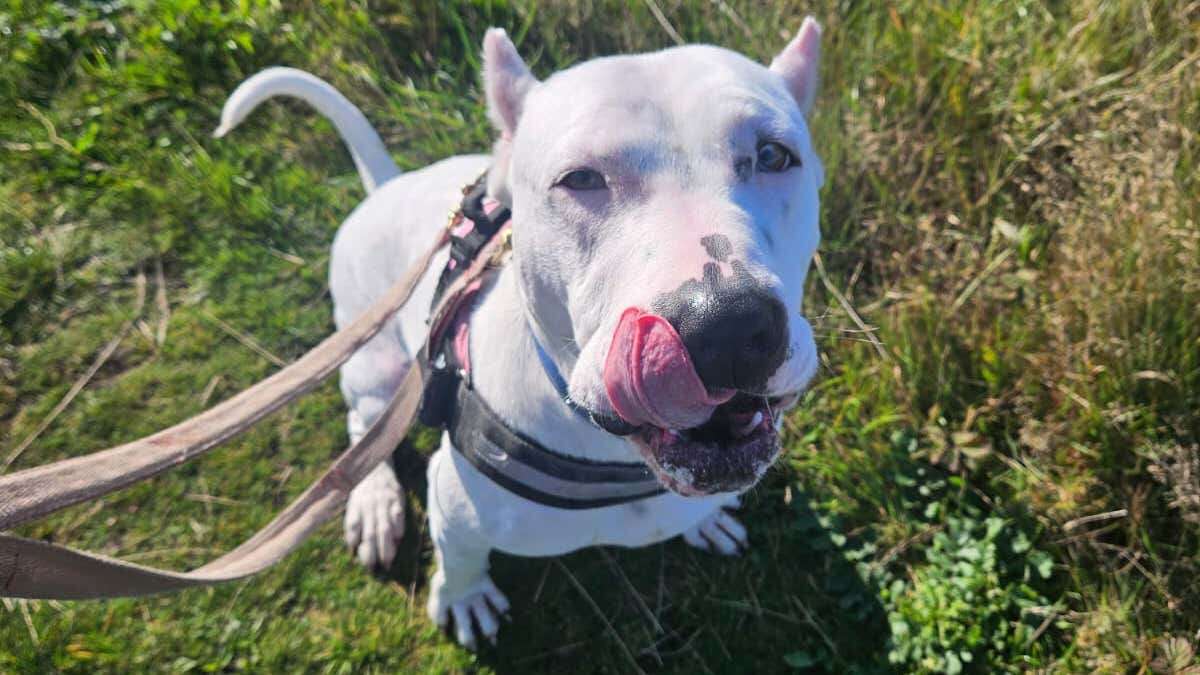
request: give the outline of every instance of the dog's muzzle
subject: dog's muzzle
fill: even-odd
[[[709,305],[705,316],[673,321],[638,308],[626,308],[618,322],[605,362],[604,383],[610,402],[623,427],[632,428],[631,436],[645,460],[663,484],[682,495],[701,495],[742,490],[756,482],[780,452],[775,413],[782,401],[760,395],[767,379],[782,364],[787,340],[782,304],[772,298],[778,308],[758,299],[723,306]],[[676,325],[692,334],[693,349]]]

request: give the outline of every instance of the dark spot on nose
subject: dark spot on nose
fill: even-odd
[[[732,278],[723,276],[715,264],[706,265],[702,278],[687,281],[674,291],[661,295],[654,303],[654,311],[669,321],[679,334],[703,383],[710,388],[728,388],[751,392],[763,392],[768,379],[782,364],[786,357],[788,341],[787,311],[776,295],[751,277],[742,263],[735,261],[733,265],[735,272]]]
[[[732,252],[732,245],[729,239],[725,235],[717,234],[712,234],[704,237],[700,240],[702,245],[710,257],[719,262],[724,262]]]

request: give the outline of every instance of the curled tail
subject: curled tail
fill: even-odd
[[[258,73],[241,83],[228,99],[223,107],[220,124],[212,135],[219,138],[228,133],[262,102],[270,98],[281,95],[297,98],[312,106],[332,122],[348,147],[366,191],[371,194],[377,187],[401,173],[387,151],[381,139],[360,110],[328,83],[307,72],[287,67],[272,67]]]

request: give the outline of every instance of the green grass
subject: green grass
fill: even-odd
[[[248,581],[166,597],[86,603],[4,601],[0,608],[0,672],[262,671],[629,672],[631,656],[646,672],[911,671],[1185,672],[1200,638],[1200,139],[1200,4],[1125,0],[974,2],[963,4],[658,0],[666,19],[686,40],[718,43],[767,61],[810,11],[826,25],[823,85],[812,127],[828,178],[822,196],[823,274],[812,273],[807,298],[823,351],[822,377],[788,421],[787,458],[750,497],[745,511],[754,550],[739,560],[714,559],[675,542],[640,550],[587,550],[554,561],[495,557],[496,579],[516,605],[498,648],[472,656],[441,636],[422,612],[430,557],[413,497],[410,532],[393,580],[380,583],[354,565],[333,523],[277,568]],[[507,26],[539,75],[595,55],[653,49],[672,44],[647,3],[485,2],[334,4],[243,2],[217,8],[190,0],[56,3],[12,1],[0,11],[0,463],[35,430],[113,338],[120,343],[85,388],[11,466],[12,471],[133,439],[200,411],[277,368],[222,328],[216,317],[290,361],[332,330],[325,278],[328,246],[338,224],[363,194],[331,125],[296,103],[269,104],[227,139],[210,139],[223,100],[241,79],[271,64],[290,64],[322,75],[365,109],[403,169],[488,146],[489,131],[480,102],[477,46],[487,25]],[[23,529],[21,533],[183,570],[239,543],[302,489],[344,445],[344,408],[332,382],[215,453],[168,475]],[[419,492],[421,463],[408,451],[409,485]]]

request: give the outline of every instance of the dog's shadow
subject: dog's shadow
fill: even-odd
[[[593,548],[558,558],[524,558],[493,553],[492,578],[512,602],[511,622],[501,628],[497,647],[486,646],[478,655],[479,662],[501,673],[558,672],[691,672],[701,673],[792,672],[886,672],[889,633],[878,597],[861,579],[852,560],[867,542],[848,541],[808,506],[803,495],[788,488],[780,475],[753,490],[738,515],[750,531],[751,549],[738,558],[726,558],[688,547],[680,539],[641,549]],[[415,594],[424,588],[432,568],[432,550],[424,520],[425,460],[406,443],[395,456],[397,473],[410,495],[405,535],[393,566],[381,576]]]

